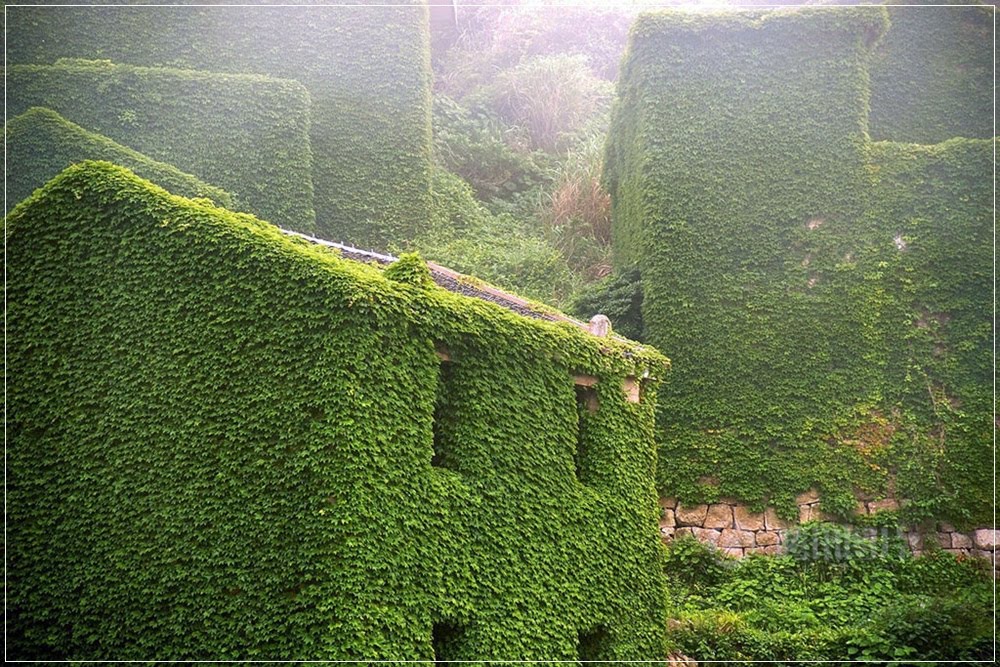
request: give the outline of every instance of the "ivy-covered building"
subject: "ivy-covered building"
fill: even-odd
[[[653,419],[656,386],[668,363],[658,352],[611,335],[595,336],[577,322],[411,256],[394,259],[321,243],[200,200],[184,200],[110,163],[85,162],[68,168],[7,216],[8,335],[7,564],[8,657],[18,659],[451,659],[648,659],[663,656],[665,626],[654,479]]]
[[[983,34],[983,8],[955,7],[932,10],[955,13],[927,42],[915,36],[930,15],[927,8],[895,8],[864,6],[696,15],[674,12],[644,15],[634,25],[619,84],[620,99],[607,146],[606,179],[612,195],[618,268],[635,266],[641,274],[644,340],[670,352],[676,364],[662,396],[658,425],[661,491],[686,503],[712,503],[726,497],[797,519],[795,497],[811,488],[819,490],[824,514],[850,518],[861,500],[892,498],[899,511],[884,514],[881,521],[947,521],[970,528],[992,522],[992,180],[994,140],[983,132],[981,95],[991,89],[989,43],[974,38]],[[882,140],[949,140],[932,146],[871,140],[870,129]],[[929,76],[942,85],[940,100],[918,84]],[[977,91],[972,99],[958,98],[962,86]],[[946,76],[948,58],[961,79]],[[970,121],[964,102],[978,109]]]
[[[10,7],[7,19],[6,62],[11,65],[8,104],[18,114],[32,106],[50,107],[68,120],[230,191],[251,212],[280,225],[372,247],[410,240],[431,215],[431,84],[428,9],[424,0],[409,0],[381,6],[363,2],[284,5],[41,5]]]

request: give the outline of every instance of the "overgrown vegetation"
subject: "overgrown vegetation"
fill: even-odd
[[[18,203],[71,164],[86,160],[105,160],[131,169],[137,174],[156,183],[175,194],[192,198],[204,197],[223,207],[234,209],[235,205],[230,195],[219,188],[206,184],[190,174],[186,174],[171,165],[150,158],[68,121],[49,109],[35,107],[9,121],[6,126],[6,146],[8,163],[17,167],[8,172],[7,185],[8,202]]]
[[[653,350],[613,339],[596,339],[575,326],[524,318],[488,302],[459,296],[429,283],[426,265],[410,254],[386,270],[338,258],[335,251],[288,236],[250,216],[175,197],[111,164],[86,162],[69,168],[14,210],[7,220],[9,393],[7,471],[9,657],[40,659],[576,660],[584,650],[595,659],[639,660],[664,655],[664,596],[652,471],[656,450],[652,439],[656,380],[646,380],[641,404],[626,402],[624,377],[663,376],[667,361]],[[597,413],[578,406],[573,374],[596,376]]]
[[[990,45],[994,38],[994,10],[990,7],[961,6],[956,3],[889,7],[891,27],[876,49],[871,68],[872,85],[870,131],[873,139],[932,144],[956,137],[989,139],[994,134],[993,55]]]
[[[893,492],[909,501],[899,516],[905,522],[934,517],[974,528],[992,521],[990,454],[992,428],[990,346],[992,141],[957,139],[932,147],[866,143],[867,58],[887,22],[884,7],[862,7],[704,16],[675,13],[645,16],[636,24],[619,86],[620,104],[609,138],[607,177],[615,208],[615,257],[619,266],[637,265],[641,272],[644,339],[676,358],[660,416],[660,483],[664,493],[695,504],[732,496],[759,507],[769,504],[795,519],[794,496],[813,485],[822,491],[823,511],[846,518],[855,510],[857,491],[879,496]]]
[[[351,2],[330,6],[198,6],[159,8],[113,6],[66,8],[40,6],[12,8],[7,45],[7,63],[51,63],[60,58],[99,58],[136,65],[264,75],[287,80],[281,95],[258,102],[264,79],[240,87],[237,78],[217,79],[210,91],[199,91],[178,80],[169,90],[148,92],[144,102],[162,101],[168,108],[114,106],[137,79],[151,79],[156,72],[121,67],[116,71],[127,72],[110,91],[82,89],[80,102],[72,106],[61,81],[45,81],[46,95],[61,96],[64,104],[45,104],[68,119],[158,159],[166,160],[248,201],[271,198],[287,186],[303,189],[274,199],[276,204],[301,210],[252,207],[254,214],[293,229],[317,229],[322,236],[360,247],[385,248],[388,243],[410,241],[430,216],[431,142],[430,60],[426,5],[419,0],[405,0],[386,7]],[[249,170],[269,170],[266,181],[245,176],[239,184],[214,175]],[[303,153],[297,139],[274,131],[289,126],[309,137]],[[221,154],[203,171],[185,163],[214,152]],[[157,122],[182,118],[191,119],[181,130],[169,131]],[[132,143],[153,129],[159,134],[155,147]],[[213,138],[197,132],[205,122],[219,125]],[[127,138],[107,125],[129,121]],[[256,143],[231,143],[230,135],[255,137]],[[15,92],[22,84],[8,78],[8,89]],[[308,114],[297,112],[308,104]]]
[[[905,550],[867,540],[832,524],[803,524],[787,555],[769,556],[754,555],[738,561],[728,559],[712,547],[686,535],[675,540],[666,548],[665,569],[669,582],[668,611],[669,642],[671,649],[702,662],[713,660],[874,660],[990,660],[994,653],[992,579],[989,565],[982,560],[957,557],[942,551],[931,552],[919,558],[911,558]]]
[[[495,282],[566,308],[583,288],[611,273],[610,199],[600,180],[603,147],[617,66],[632,12],[619,9],[507,6],[462,7],[461,31],[442,35],[434,42],[435,94],[434,132],[438,165],[468,181],[480,201],[502,220],[502,243],[496,233],[478,237],[458,231],[450,243],[422,243],[428,256],[443,263],[460,266]],[[522,254],[533,270],[517,268],[516,254]],[[509,259],[495,261],[498,252]],[[581,318],[595,314],[579,311]]]
[[[163,68],[147,68],[102,61],[67,59],[52,65],[11,65],[7,72],[9,114],[18,115],[33,107],[47,107],[73,123],[159,161],[166,162],[230,193],[240,211],[251,211],[282,226],[304,232],[315,231],[310,140],[310,100],[306,89],[298,82],[255,75],[238,75]],[[13,163],[14,171],[31,169],[30,164]],[[31,146],[31,155],[44,151],[45,145]]]

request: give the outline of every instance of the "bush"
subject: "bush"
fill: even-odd
[[[680,538],[666,550],[670,554],[668,606],[672,608],[667,634],[672,647],[696,659],[759,660],[853,659],[892,660],[911,658],[968,659],[988,657],[992,649],[992,575],[968,560],[942,552],[917,559],[860,558],[856,543],[865,538],[807,524],[806,536],[815,536],[816,542],[842,554],[839,559],[830,558],[803,536],[796,549],[805,551],[810,558],[754,555],[729,565],[720,578],[700,561],[711,557],[711,547],[686,544],[688,537]],[[680,559],[691,551],[695,556]],[[709,569],[708,577],[698,574]]]
[[[611,84],[596,77],[582,56],[553,55],[529,58],[512,68],[501,73],[492,83],[476,93],[472,100],[493,113],[508,125],[520,128],[528,149],[556,150],[567,135],[580,131],[595,114],[605,113],[609,110],[613,92]]]
[[[505,138],[506,132],[502,125],[486,116],[473,114],[450,98],[438,96],[434,103],[434,138],[436,159],[439,165],[467,181],[480,201],[487,202],[496,199],[508,200],[517,195],[547,183],[550,179],[536,163],[537,155],[519,153],[511,148]]]
[[[786,540],[786,553],[796,561],[804,565],[816,565],[822,568],[841,565],[858,565],[865,561],[884,560],[891,558],[906,558],[908,551],[898,536],[894,538],[887,535],[869,538],[855,533],[850,529],[834,523],[816,521],[806,523],[788,532]]]
[[[701,542],[691,535],[683,535],[671,541],[665,549],[664,569],[669,579],[694,588],[710,587],[717,586],[725,580],[728,572],[729,561],[720,551],[710,545]]]
[[[896,654],[900,648],[907,650],[906,654],[922,659],[981,660],[993,657],[991,604],[972,604],[963,596],[948,598],[917,595],[903,595],[891,600],[886,600],[887,605],[876,621],[875,628],[887,638],[890,645],[897,647]]]
[[[469,186],[453,174],[438,169],[434,177],[433,208],[434,212],[429,229],[413,243],[424,257],[460,272],[469,274],[525,296],[554,305],[562,303],[575,288],[575,282],[562,256],[542,238],[507,214],[493,215],[475,199]]]
[[[566,258],[572,268],[591,279],[601,278],[611,273],[611,199],[601,181],[602,141],[599,135],[592,135],[582,140],[562,162],[562,166],[554,188],[546,195],[540,215],[547,236]]]

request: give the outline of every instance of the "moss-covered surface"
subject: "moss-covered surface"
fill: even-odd
[[[993,56],[995,7],[944,6],[936,4],[889,7],[891,27],[876,49],[871,68],[871,106],[870,129],[872,139],[925,143],[937,143],[954,137],[992,138],[994,130],[994,67]]]
[[[87,160],[104,160],[127,167],[138,175],[155,183],[177,195],[193,198],[208,198],[220,206],[230,208],[234,206],[231,196],[221,189],[208,184],[165,163],[157,161],[68,121],[49,109],[34,107],[9,122],[6,127],[6,146],[8,159],[7,198],[11,208],[71,164]]]
[[[867,268],[885,289],[872,295],[882,301],[880,329],[885,336],[876,351],[885,353],[882,402],[890,409],[899,430],[883,464],[894,467],[898,494],[913,501],[907,510],[913,517],[944,516],[968,525],[988,525],[992,522],[993,492],[992,446],[993,422],[992,310],[993,300],[993,171],[994,141],[957,139],[931,146],[877,142],[869,147],[874,187],[870,215],[881,253]]]
[[[654,483],[653,418],[656,380],[647,381],[641,404],[627,403],[621,384],[627,374],[662,376],[667,360],[651,350],[615,340],[594,338],[577,327],[524,319],[494,305],[427,286],[413,257],[391,272],[344,260],[322,247],[285,235],[254,217],[175,197],[117,166],[89,162],[71,166],[7,217],[8,293],[7,603],[8,658],[319,659],[431,658],[434,633],[438,659],[531,659],[588,657],[616,659],[662,659],[665,625]],[[597,413],[577,406],[572,373],[596,375]],[[442,364],[434,350],[444,347],[452,360]]]
[[[226,189],[235,198],[237,206],[284,227],[302,231],[315,231],[309,143],[309,95],[299,83],[260,76],[238,75],[113,64],[108,61],[65,60],[52,65],[12,65],[7,72],[8,114],[18,115],[35,106],[47,107],[81,126]],[[23,168],[17,163],[11,164],[14,171]]]
[[[621,98],[608,147],[607,178],[614,200],[617,255],[642,270],[644,339],[676,360],[670,383],[661,391],[659,483],[663,492],[693,503],[731,495],[758,506],[769,503],[790,514],[794,495],[814,485],[822,491],[824,511],[845,515],[853,511],[855,490],[880,495],[895,490],[911,500],[904,516],[914,519],[932,515],[965,523],[985,521],[990,511],[986,470],[990,449],[988,341],[990,336],[989,245],[990,142],[952,142],[936,148],[867,148],[868,54],[886,24],[885,8],[863,7],[705,17],[668,13],[644,17],[635,25],[620,85]],[[924,309],[946,324],[918,324]],[[943,396],[960,396],[961,407],[943,407]],[[941,337],[945,350],[934,353],[934,336]]]
[[[382,248],[390,241],[410,241],[430,216],[431,141],[430,64],[426,6],[415,0],[389,6],[126,7],[13,7],[8,18],[7,58],[10,63],[47,63],[61,57],[110,58],[116,62],[262,74],[300,81],[311,93],[312,178],[319,233],[345,242]],[[285,106],[277,103],[266,110],[283,121]],[[228,183],[202,175],[226,188]],[[278,164],[273,155],[266,163]],[[219,118],[230,117],[222,109]],[[101,105],[90,111],[101,113]]]

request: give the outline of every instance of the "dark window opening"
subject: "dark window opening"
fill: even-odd
[[[432,642],[435,665],[449,666],[451,661],[460,660],[459,651],[464,632],[460,626],[451,622],[445,621],[434,624],[432,630]]]
[[[590,414],[597,413],[599,406],[599,401],[595,387],[589,386],[575,385],[577,406],[583,411]]]
[[[439,373],[432,428],[433,434],[433,454],[431,462],[432,466],[457,470],[457,464],[451,446],[449,425],[451,421],[452,413],[450,399],[450,391],[453,372],[453,363],[443,360],[439,366]]]
[[[574,453],[574,466],[577,479],[583,484],[586,480],[586,467],[588,433],[587,416],[596,413],[598,400],[596,390],[593,386],[584,386],[579,384],[575,386],[577,409],[577,434],[576,449]]]
[[[602,626],[597,626],[589,630],[579,633],[578,638],[578,655],[579,659],[583,665],[588,665],[593,661],[610,660],[609,656],[610,638],[606,628]]]

